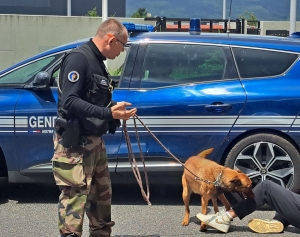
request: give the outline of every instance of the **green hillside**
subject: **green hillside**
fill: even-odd
[[[189,18],[194,17],[198,17],[204,19],[210,19],[214,18],[221,19],[223,14],[223,0],[126,0],[126,14],[128,17],[139,8],[146,8],[148,13],[150,13],[154,16],[179,17]],[[272,20],[270,21],[281,20],[288,21],[290,12],[290,0],[232,0],[231,19],[236,19],[241,15],[245,15],[245,12],[253,12],[258,20]],[[297,20],[300,20],[300,5],[298,2],[297,7]],[[226,15],[228,18],[229,10],[230,0],[227,0],[227,5]]]

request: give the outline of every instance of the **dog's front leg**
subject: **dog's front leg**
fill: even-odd
[[[214,207],[214,211],[215,213],[219,212],[218,206],[217,203],[217,198],[213,197],[215,198],[212,198],[212,202]]]
[[[206,197],[202,196],[201,199],[202,214],[206,215],[207,213],[207,207],[209,199]],[[201,222],[200,229],[201,232],[203,232],[207,230],[207,226],[205,222]]]

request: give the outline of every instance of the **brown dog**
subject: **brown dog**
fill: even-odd
[[[241,192],[249,198],[255,197],[251,189],[252,183],[248,176],[241,172],[220,165],[213,161],[206,159],[207,155],[213,152],[213,148],[205,150],[196,156],[190,157],[186,162],[184,171],[182,177],[183,192],[182,193],[183,201],[185,205],[185,213],[182,225],[186,227],[189,223],[189,216],[190,212],[189,207],[189,203],[191,194],[194,193],[201,195],[202,214],[207,214],[207,209],[208,201],[212,198],[215,213],[219,212],[217,204],[217,197],[223,204],[228,212],[230,205],[222,191],[237,192]],[[200,229],[202,231],[206,231],[206,224],[202,221]],[[217,180],[221,187],[216,187],[212,182]],[[194,175],[203,180],[196,179]]]

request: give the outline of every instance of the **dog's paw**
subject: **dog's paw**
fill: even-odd
[[[205,223],[201,223],[200,230],[202,232],[206,232],[207,230],[207,225]]]
[[[181,226],[188,226],[189,225],[189,221],[187,220],[183,220],[181,224],[183,225]]]

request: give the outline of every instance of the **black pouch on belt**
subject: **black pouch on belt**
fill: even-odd
[[[71,119],[67,121],[67,125],[62,135],[61,145],[66,148],[75,148],[79,146],[80,144],[80,124],[78,119]]]

